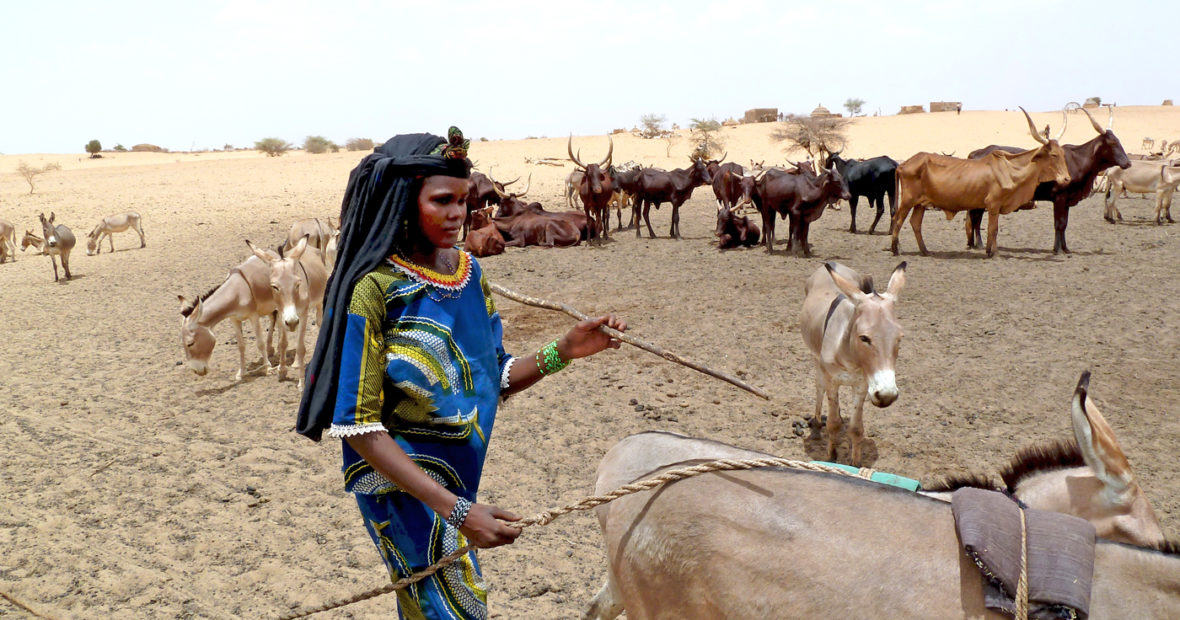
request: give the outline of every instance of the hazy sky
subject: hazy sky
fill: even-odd
[[[684,126],[690,117],[726,119],[756,106],[805,113],[820,103],[837,112],[850,97],[864,99],[866,113],[895,114],[901,105],[960,99],[966,109],[1059,109],[1065,102],[1094,96],[1123,105],[1157,105],[1165,98],[1180,99],[1180,74],[1166,56],[1176,53],[1180,2],[1059,0],[724,2],[562,1],[424,2],[337,0],[321,2],[252,0],[165,2],[160,1],[3,2],[0,19],[0,153],[83,152],[87,141],[98,138],[106,148],[148,142],[176,151],[250,145],[272,135],[300,145],[307,135],[321,135],[342,144],[351,137],[384,138],[410,130],[442,133],[453,123],[472,137],[505,138],[601,133],[635,125],[643,113],[658,113]]]

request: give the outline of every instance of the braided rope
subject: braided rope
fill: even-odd
[[[674,469],[654,477],[622,486],[606,494],[590,496],[571,504],[534,515],[505,525],[522,529],[534,525],[547,525],[560,516],[572,512],[588,510],[628,495],[657,488],[665,484],[713,472],[724,471],[746,470],[767,467],[776,467],[837,474],[844,476],[869,478],[874,471],[870,468],[861,468],[856,474],[836,467],[815,463],[775,457],[739,460],[731,459],[720,459],[682,468]],[[325,611],[342,607],[390,593],[407,587],[432,575],[442,568],[465,556],[475,545],[467,545],[449,554],[425,569],[397,581],[363,593],[283,616],[278,620],[294,620]]]
[[[1027,549],[1027,533],[1026,514],[1024,509],[1020,507],[1021,531],[1021,567],[1019,580],[1017,585],[1016,598],[1015,602],[1016,606],[1015,620],[1027,620],[1029,609],[1028,574]]]

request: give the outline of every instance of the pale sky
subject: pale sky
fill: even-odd
[[[654,112],[684,126],[690,118],[737,118],[749,107],[776,107],[785,112],[808,113],[817,103],[839,112],[848,98],[865,99],[865,113],[895,114],[900,106],[958,99],[966,109],[1055,109],[1093,95],[1120,105],[1157,105],[1167,98],[1180,99],[1180,76],[1173,61],[1180,30],[1180,1],[1065,0],[769,2],[526,1],[452,2],[245,0],[171,2],[166,1],[5,1],[0,9],[0,153],[82,153],[88,140],[99,139],[104,148],[149,143],[177,151],[249,146],[267,136],[300,144],[311,134],[341,143],[356,136],[381,141],[397,133],[424,131],[442,134],[454,123],[470,137],[506,138],[598,134],[636,125],[641,115]]]

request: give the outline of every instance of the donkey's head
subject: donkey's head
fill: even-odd
[[[247,240],[246,242],[256,256],[271,265],[270,284],[280,319],[290,332],[299,328],[300,321],[308,306],[309,294],[306,272],[299,262],[308,246],[308,236],[305,235],[289,250],[283,256],[273,250],[258,248]]]
[[[868,396],[876,407],[887,407],[897,399],[898,395],[895,374],[895,366],[903,331],[894,314],[894,305],[905,282],[906,263],[902,262],[893,271],[885,293],[877,293],[867,278],[860,286],[839,274],[829,262],[825,265],[838,289],[854,304],[855,308],[848,335],[853,358],[868,380]]]
[[[93,230],[88,233],[87,246],[86,254],[89,256],[95,255],[97,249],[97,243],[102,225],[101,224],[96,226]]]
[[[21,249],[23,253],[29,246],[33,246],[39,249],[43,240],[35,235],[32,230],[26,230],[21,243]]]
[[[202,311],[202,299],[190,303],[182,296],[178,296],[181,306],[181,313],[180,336],[187,364],[191,370],[200,376],[204,376],[209,370],[209,362],[216,340],[211,330],[199,322]]]
[[[55,214],[53,211],[47,220],[42,212],[38,215],[41,223],[46,247],[50,248],[54,248],[58,246],[59,240],[56,233],[56,227],[54,226]]]

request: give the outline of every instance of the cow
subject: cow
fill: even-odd
[[[476,210],[471,213],[471,229],[464,242],[464,249],[475,257],[481,257],[502,254],[505,248],[505,241],[498,228],[488,212],[484,210]]]
[[[622,209],[627,208],[634,199],[638,178],[643,166],[633,161],[629,161],[621,165],[608,168],[608,173],[611,177],[614,190],[611,203],[616,209],[616,215],[618,222],[618,230],[622,230],[621,217]],[[637,225],[634,219],[634,213],[632,213],[632,219],[628,226]]]
[[[649,233],[649,238],[656,238],[650,223],[650,209],[653,205],[658,209],[663,202],[671,202],[673,210],[669,236],[676,239],[680,239],[679,218],[679,207],[690,198],[695,188],[701,185],[712,183],[713,178],[708,169],[708,163],[698,158],[691,160],[693,165],[684,169],[676,169],[670,172],[655,168],[644,168],[637,179],[633,218],[636,223],[636,238],[642,235],[639,224],[640,208],[642,204],[642,217]]]
[[[1071,180],[1067,186],[1058,186],[1052,182],[1040,183],[1036,188],[1032,200],[1052,201],[1053,205],[1054,221],[1054,253],[1070,253],[1066,243],[1065,233],[1068,223],[1069,209],[1090,195],[1096,179],[1110,167],[1125,169],[1131,166],[1131,162],[1118,139],[1111,129],[1113,121],[1113,108],[1111,108],[1107,128],[1103,129],[1086,110],[1082,109],[1098,136],[1080,145],[1063,145],[1066,163]],[[968,248],[982,246],[981,229],[983,209],[970,210],[967,224]],[[1012,153],[1019,153],[1023,149],[991,145],[968,154],[968,159],[977,159],[994,150],[1002,150]]]
[[[463,237],[465,238],[470,226],[470,215],[473,211],[486,208],[491,205],[499,205],[500,194],[504,191],[506,187],[516,182],[519,178],[503,183],[495,181],[490,175],[490,168],[488,174],[472,171],[468,180],[467,213],[463,226]]]
[[[614,190],[611,178],[607,172],[611,165],[613,153],[613,139],[608,136],[609,146],[607,155],[600,163],[587,165],[582,163],[579,157],[574,154],[571,135],[567,143],[567,151],[570,159],[584,174],[578,186],[578,193],[590,225],[589,242],[609,240],[609,210],[608,206]]]
[[[1122,217],[1116,206],[1118,195],[1124,191],[1156,194],[1156,207],[1155,220],[1156,224],[1162,224],[1164,216],[1170,224],[1174,222],[1170,214],[1170,207],[1174,193],[1180,183],[1180,167],[1158,162],[1135,162],[1126,169],[1115,168],[1107,172],[1109,184],[1106,190],[1104,202],[1105,207],[1104,219],[1113,224]]]
[[[737,209],[754,208],[753,196],[757,189],[756,175],[751,173],[745,173],[740,165],[734,164],[727,164],[720,168],[714,176],[712,184],[718,205],[718,213],[727,209],[732,210]]]
[[[921,255],[929,256],[921,234],[922,217],[927,206],[942,209],[951,220],[957,212],[980,208],[989,212],[986,252],[987,257],[994,257],[1000,215],[1006,215],[1029,203],[1039,183],[1052,182],[1062,187],[1071,182],[1063,148],[1054,140],[1043,137],[1036,129],[1026,111],[1021,107],[1033,137],[1042,147],[1016,154],[996,150],[980,159],[960,159],[923,152],[913,156],[898,166],[898,208],[891,225],[891,250],[895,256],[899,252],[898,237],[901,227],[912,210],[911,224]]]
[[[753,247],[757,245],[760,239],[760,228],[746,216],[740,215],[727,207],[723,207],[718,213],[715,233],[718,237],[718,250],[730,249],[742,246],[747,247]]]
[[[516,247],[535,245],[550,247],[562,247],[576,245],[589,237],[590,220],[582,214],[574,212],[560,213],[552,213],[545,211],[538,202],[527,203],[520,199],[526,195],[531,182],[532,177],[521,193],[503,193],[500,197],[500,204],[493,221],[505,240],[505,246]]]
[[[848,186],[850,196],[849,201],[851,221],[849,231],[856,234],[856,210],[860,196],[865,196],[870,207],[876,206],[876,215],[869,229],[869,234],[873,234],[878,223],[884,213],[884,199],[888,195],[891,218],[896,211],[896,174],[897,162],[889,157],[881,156],[863,160],[846,160],[838,156],[841,151],[829,155],[828,163],[835,165]]]
[[[837,168],[831,167],[818,176],[771,170],[766,172],[758,179],[756,192],[753,196],[754,203],[761,213],[763,222],[763,237],[768,253],[773,254],[774,240],[775,215],[788,220],[789,230],[787,251],[791,251],[798,240],[804,256],[811,256],[811,247],[808,241],[809,226],[821,216],[824,208],[838,200],[851,198],[847,186]]]

